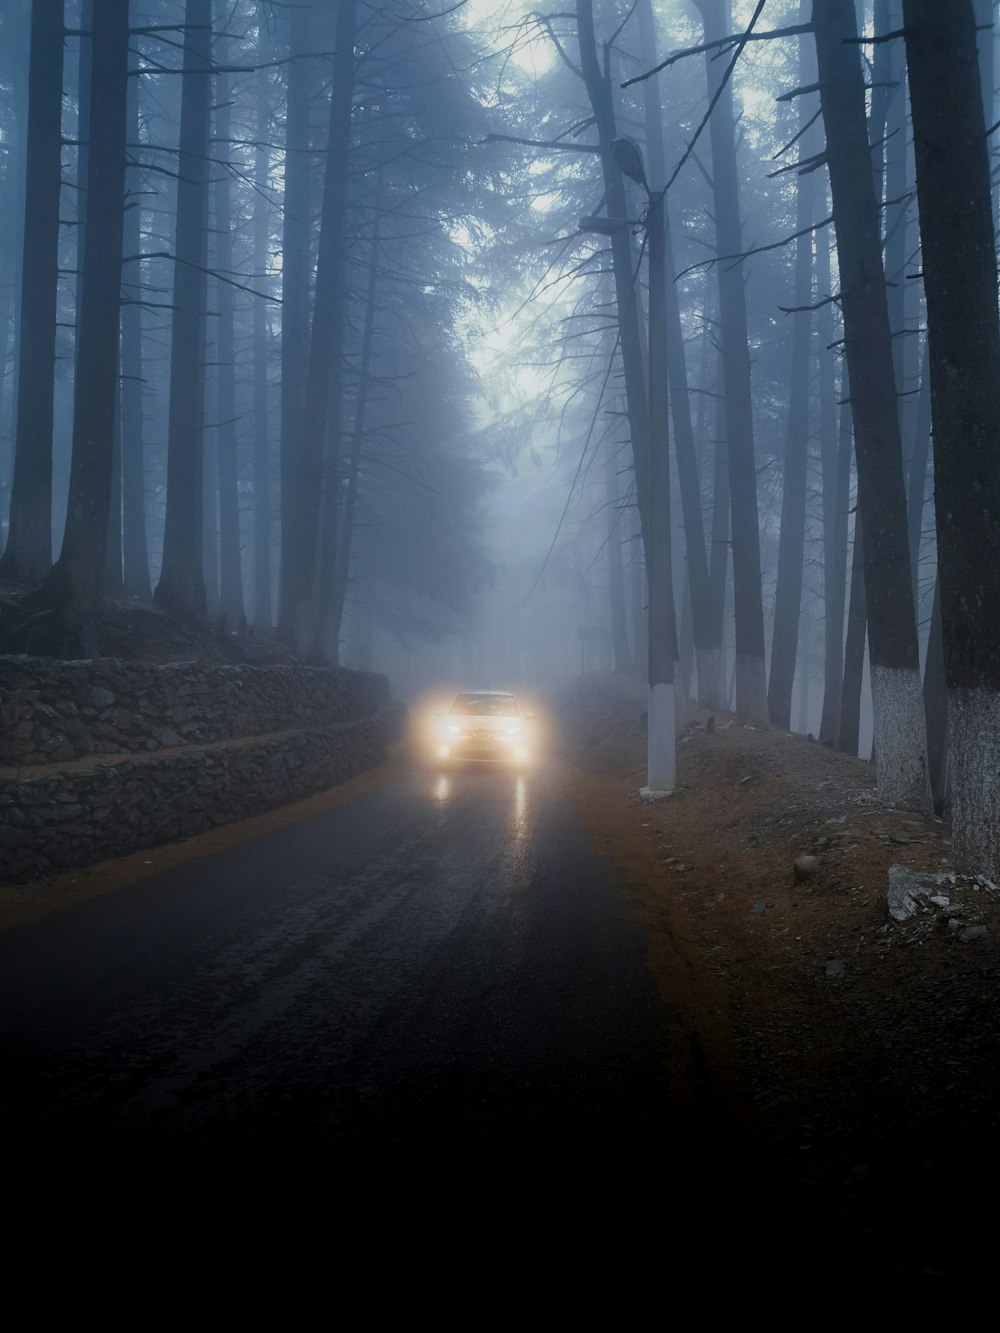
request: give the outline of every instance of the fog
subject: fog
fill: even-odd
[[[8,0],[0,14],[0,539],[5,597],[2,651],[81,656],[101,651],[100,608],[128,602],[264,643],[298,659],[385,672],[402,699],[447,687],[549,690],[576,673],[622,671],[666,685],[685,702],[780,726],[869,758],[881,718],[910,705],[872,702],[888,673],[907,699],[925,699],[933,793],[944,798],[945,632],[957,590],[939,589],[931,437],[931,379],[915,162],[902,41],[869,42],[901,27],[901,0],[854,6],[864,55],[823,83],[824,32],[805,3],[714,0],[585,0],[548,19],[520,0],[282,5],[265,0]],[[829,89],[860,106],[862,78],[871,170],[851,168]],[[877,314],[851,311],[848,273],[873,243],[884,271]],[[882,370],[881,426],[852,399],[847,363],[856,347],[860,371],[891,346]],[[978,35],[985,125],[994,123],[993,28]],[[868,511],[874,554],[858,541],[860,511]],[[666,543],[650,592],[651,541]]]

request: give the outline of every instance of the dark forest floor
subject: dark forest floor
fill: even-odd
[[[858,1240],[884,1254],[886,1269],[936,1279],[968,1272],[980,1244],[991,1254],[995,1230],[979,1214],[1000,1179],[997,1131],[1000,1114],[1000,893],[982,884],[945,880],[939,892],[960,925],[951,927],[946,909],[928,907],[900,925],[889,917],[886,898],[890,864],[949,874],[951,857],[950,829],[940,820],[884,809],[876,798],[872,766],[783,731],[743,727],[731,717],[693,713],[678,748],[679,789],[671,797],[644,803],[637,793],[645,778],[644,685],[633,680],[592,674],[573,681],[554,700],[558,732],[577,768],[577,793],[596,844],[615,864],[649,940],[648,962],[704,1066],[708,1099],[725,1107],[729,1123],[795,1179],[802,1197],[841,1221]],[[986,933],[962,942],[966,926],[986,926]],[[801,856],[816,858],[795,872]]]

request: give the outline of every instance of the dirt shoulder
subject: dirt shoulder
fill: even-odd
[[[575,681],[552,700],[559,734],[576,768],[575,791],[595,844],[615,866],[649,940],[648,960],[689,1058],[687,1086],[773,1158],[806,1195],[842,1219],[861,1239],[927,1227],[925,1238],[903,1248],[887,1267],[932,1278],[949,1276],[968,1261],[976,1227],[959,1244],[935,1240],[945,1215],[952,1240],[1000,1176],[996,1134],[1000,1108],[1000,1022],[996,1000],[1000,971],[1000,894],[981,884],[950,882],[950,829],[939,820],[885,809],[878,803],[871,766],[789,733],[745,727],[726,715],[693,714],[678,747],[678,789],[671,797],[645,803],[637,794],[644,775],[644,688],[637,682],[595,674]],[[889,867],[896,864],[944,875],[937,897],[903,923],[891,920],[886,906]]]

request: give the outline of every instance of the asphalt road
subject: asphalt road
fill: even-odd
[[[670,1149],[670,1090],[664,1069],[665,1013],[642,962],[643,944],[607,867],[596,857],[554,765],[522,775],[481,769],[444,775],[417,769],[341,807],[77,905],[0,937],[0,1039],[4,1079],[0,1133],[25,1156],[122,1168],[303,1170],[329,1181],[413,1178],[518,1180],[606,1178],[647,1182]]]

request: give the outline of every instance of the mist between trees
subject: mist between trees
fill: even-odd
[[[0,652],[96,653],[102,598],[154,599],[171,615],[272,634],[306,660],[443,673],[503,686],[597,665],[644,673],[652,642],[678,695],[875,759],[882,799],[911,810],[952,801],[960,866],[1000,873],[1000,818],[994,793],[1000,755],[1000,362],[994,234],[995,7],[987,0],[628,0],[579,0],[550,14],[514,0],[361,4],[354,0],[7,0],[0,11],[0,468],[3,601]],[[645,613],[653,538],[668,543],[655,568],[652,624]],[[632,141],[645,177],[622,171],[622,141]]]

